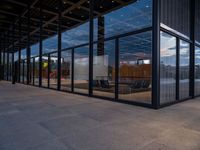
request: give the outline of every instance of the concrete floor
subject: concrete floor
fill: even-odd
[[[158,110],[154,110],[145,108],[122,104],[76,95],[56,91],[18,84],[14,85],[0,80],[0,150],[200,150],[200,99],[197,99],[185,102]]]

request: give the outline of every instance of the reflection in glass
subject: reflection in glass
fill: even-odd
[[[77,48],[74,50],[74,92],[76,92],[88,94],[88,88],[89,72],[89,47],[87,46],[83,47]]]
[[[49,53],[55,51],[57,51],[58,44],[57,46],[58,41],[57,38],[58,40],[58,35],[55,35],[55,36],[48,38],[43,41],[43,52],[42,50],[43,54]]]
[[[5,58],[4,71],[4,80],[8,79],[7,78],[7,53],[5,53],[5,57],[3,58]]]
[[[23,77],[24,81],[23,79],[24,82],[22,82],[26,84],[27,82],[27,60],[24,60],[24,75],[23,73],[24,79]]]
[[[71,70],[72,66],[72,63],[71,50],[67,50],[69,51],[62,51],[61,54],[61,90],[71,91],[71,86],[72,80],[71,82],[72,68]]]
[[[160,35],[161,42],[160,45],[160,102],[161,104],[170,102],[176,100],[176,38],[170,35],[163,32],[161,32]]]
[[[119,94],[119,98],[122,99],[132,101],[136,101],[146,103],[151,103],[151,93],[152,71],[151,61],[152,57],[151,55],[152,49],[152,36],[151,32],[144,32],[146,33],[142,33],[125,37],[120,39],[119,42]]]
[[[58,57],[57,52],[55,53],[50,54],[50,59],[49,63],[50,67],[49,70],[50,68],[49,76],[50,88],[52,88],[56,89],[57,87],[57,68],[58,70],[57,66],[58,62]]]
[[[179,99],[189,98],[187,97],[189,97],[189,77],[190,73],[189,75],[190,67],[189,69],[190,63],[190,44],[184,41],[180,40],[180,55],[179,59],[180,63],[179,68]]]
[[[94,27],[95,25],[94,32],[94,40],[96,41],[98,37],[98,30],[99,30],[98,26],[100,25],[104,27],[103,29],[105,33],[105,38],[125,33],[151,26],[152,24],[152,0],[139,0],[141,1],[130,0],[129,5],[116,9],[117,6],[115,2],[111,3],[110,6],[113,10],[106,14],[98,17],[94,20]],[[98,2],[94,4],[94,10],[102,12],[104,10],[102,9],[99,10],[99,4]],[[101,0],[100,4],[108,3],[108,0]]]
[[[200,95],[200,48],[198,47],[196,47],[195,50],[195,95],[197,95],[195,96]]]
[[[30,80],[29,81],[30,83],[28,84],[33,84],[33,74],[34,76],[33,71],[33,58],[31,58],[30,61],[30,76],[29,74]]]
[[[34,85],[39,85],[39,57],[35,57],[34,68]]]
[[[20,82],[23,83],[23,77],[24,71],[23,73],[24,67],[23,69],[24,64],[23,66],[23,60],[21,60],[20,63]]]
[[[104,40],[93,46],[96,48],[94,49],[93,66],[93,94],[99,96],[109,97],[114,98],[115,94],[115,41],[107,41],[105,42]]]
[[[44,87],[48,87],[48,64],[49,66],[48,61],[48,55],[43,55],[42,58],[42,86]]]

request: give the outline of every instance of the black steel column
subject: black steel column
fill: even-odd
[[[90,31],[89,36],[89,96],[92,96],[93,94],[93,35],[94,29],[93,29],[94,27],[93,14],[94,0],[90,0],[90,5],[89,20],[90,20],[89,23],[90,21],[89,25],[90,23],[89,28],[89,33]]]
[[[47,86],[49,89],[50,85],[50,79],[51,65],[50,54],[48,54],[48,69],[47,73],[48,72],[47,78],[48,78]]]
[[[177,100],[181,99],[179,97],[179,92],[180,78],[179,68],[180,62],[180,42],[178,38],[176,38],[176,54],[177,52],[176,57],[176,100]]]
[[[71,73],[71,91],[74,92],[74,49],[73,47],[71,54],[72,52],[71,57],[71,59],[72,63],[71,61],[72,65],[71,70],[72,68]]]
[[[160,0],[153,0],[153,30],[152,53],[152,104],[154,108],[158,108],[160,104]]]
[[[57,73],[57,89],[60,90],[61,82],[61,47],[62,49],[61,44],[61,32],[62,18],[62,2],[63,1],[59,0],[59,4],[58,19],[58,54],[57,58],[58,56],[58,60],[57,64],[58,62],[57,66],[58,64]]]
[[[9,73],[8,75],[9,71],[9,45],[10,41],[9,38],[10,34],[8,30],[7,37],[7,53],[6,51],[7,55],[7,59],[6,62],[7,60],[6,65],[6,79],[8,82],[8,77]]]
[[[27,15],[27,84],[31,83],[30,82],[30,3],[28,0],[27,10],[28,8]]]
[[[42,52],[43,54],[42,50],[43,52],[43,46],[42,37],[43,33],[42,35],[43,31],[43,14],[42,5],[42,1],[40,1],[40,30],[39,45],[39,87],[43,86],[42,85]]]
[[[115,100],[119,99],[118,98],[118,94],[119,88],[118,90],[119,86],[119,41],[118,37],[115,41]]]
[[[32,66],[33,70],[32,77],[33,81],[32,79],[33,83],[31,84],[35,85],[35,58],[33,58],[33,62]]]
[[[11,62],[12,66],[12,78],[11,76],[12,80],[12,84],[15,84],[15,66],[14,57],[15,47],[14,43],[15,39],[15,25],[13,21],[12,30],[12,64]]]
[[[19,20],[18,24],[19,30],[19,45],[18,58],[18,81],[20,84],[21,80],[21,45],[20,47],[22,34],[21,31],[21,16],[19,16]]]
[[[190,6],[191,4],[190,11],[191,9],[190,18],[190,38],[192,42],[190,45],[190,88],[188,89],[190,89],[189,93],[190,91],[190,95],[193,99],[195,95],[195,0],[190,0]]]
[[[6,34],[4,32],[4,38],[3,43],[4,41],[3,46],[3,78],[5,81],[5,57],[6,43]]]

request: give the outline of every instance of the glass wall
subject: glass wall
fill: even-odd
[[[176,54],[176,38],[166,33],[162,32],[160,34],[161,45],[160,43],[160,102],[161,104],[170,102],[176,100]]]
[[[55,53],[51,53],[49,59],[50,59],[49,62],[50,63],[49,66],[50,64],[49,69],[49,81],[50,83],[49,82],[50,86],[49,84],[50,88],[58,89],[57,88],[57,68],[58,70],[57,66],[58,62],[58,57],[57,52]]]
[[[132,101],[137,101],[143,103],[151,103],[151,93],[152,71],[152,39],[152,34],[149,30],[149,32],[147,32],[120,38],[119,43],[119,85],[118,90],[120,100],[121,99]]]
[[[24,73],[24,61],[22,59],[20,62],[20,82],[23,83],[24,83],[23,79]]]
[[[67,91],[71,91],[72,87],[71,89],[72,79],[72,50],[68,50],[66,51],[62,51],[61,56],[61,90]]]
[[[7,53],[5,53],[5,58],[4,71],[4,80],[7,80]]]
[[[93,66],[93,94],[99,96],[109,97],[114,98],[115,96],[115,54],[115,40],[110,40],[112,41],[102,41],[100,45],[94,45],[94,49]]]
[[[136,2],[135,0],[129,0],[129,5],[122,7],[116,7],[119,5],[114,1],[110,1],[110,10],[113,9],[110,12],[95,19],[94,20],[94,41],[98,40],[99,34],[100,32],[104,32],[104,36],[105,38],[130,32],[136,30],[142,29],[146,27],[148,27],[152,25],[152,0],[141,0]],[[101,0],[100,4],[95,2],[94,6],[94,10],[100,12],[104,11],[103,7],[109,7],[105,5],[109,1],[105,0]],[[98,27],[103,27],[103,30],[102,28]]]
[[[43,43],[43,54],[44,54],[52,52],[57,51],[58,46],[57,42],[58,44],[58,36],[56,35],[54,36],[44,40]]]
[[[43,55],[42,58],[42,86],[44,87],[48,87],[48,68],[49,66],[48,55]]]
[[[189,97],[189,80],[190,72],[189,74],[190,70],[190,44],[184,41],[180,40],[180,46],[179,67],[179,99],[184,99]]]
[[[31,48],[31,57],[38,56],[39,54],[39,43],[32,45]]]
[[[197,47],[196,45],[195,50],[195,95],[197,95],[195,96],[200,95],[200,47]]]
[[[88,94],[89,78],[89,47],[87,46],[83,47],[81,47],[74,49],[74,92],[82,93],[87,94]]]
[[[39,57],[35,57],[34,60],[34,85],[39,85]]]

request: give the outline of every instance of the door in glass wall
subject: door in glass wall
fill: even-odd
[[[23,83],[26,84],[27,82],[27,60],[24,60],[24,66],[23,70],[24,68],[23,72],[24,70],[23,79]]]
[[[190,44],[184,41],[180,40],[180,48],[179,53],[180,51],[179,62],[179,99],[184,99],[189,97],[189,84],[190,68]]]
[[[48,60],[48,55],[43,55],[42,58],[42,86],[44,87],[48,87],[48,69],[49,65]]]
[[[199,47],[195,47],[195,93],[196,97],[198,95],[200,95],[200,48]]]
[[[176,100],[176,56],[177,58],[176,51],[176,38],[166,33],[162,32],[160,34],[160,74],[160,103],[162,104],[171,102]]]
[[[119,80],[118,78],[119,85],[118,90],[119,88],[118,94],[119,92],[119,99],[121,99],[131,101],[136,101],[142,103],[151,103],[151,98],[152,76],[152,36],[151,31],[147,32],[146,32],[121,38],[119,40]]]
[[[72,50],[68,50],[66,51],[62,51],[61,54],[61,90],[67,91],[71,91],[72,87],[71,89],[72,77],[71,79],[72,75]]]
[[[23,83],[23,81],[24,69],[23,60],[21,60],[20,63],[20,82]]]
[[[58,61],[58,57],[57,52],[55,53],[51,53],[49,59],[50,59],[49,62],[50,63],[49,66],[50,64],[49,70],[50,68],[49,73],[49,87],[55,89],[57,89],[57,71],[58,67],[57,69]]]
[[[39,85],[39,57],[35,57],[34,66],[34,85]]]
[[[93,83],[92,81],[93,89],[93,95],[108,97],[114,98],[115,96],[115,41],[116,40],[108,41],[101,40],[97,42],[99,43],[94,45],[94,50],[93,55],[94,53],[93,60]]]
[[[33,69],[33,58],[31,58],[30,61],[30,68],[29,81],[30,83],[28,84],[33,84],[33,76],[34,78]]]
[[[82,93],[87,94],[88,94],[89,80],[89,46],[85,46],[83,47],[82,47],[74,49],[74,92]]]

